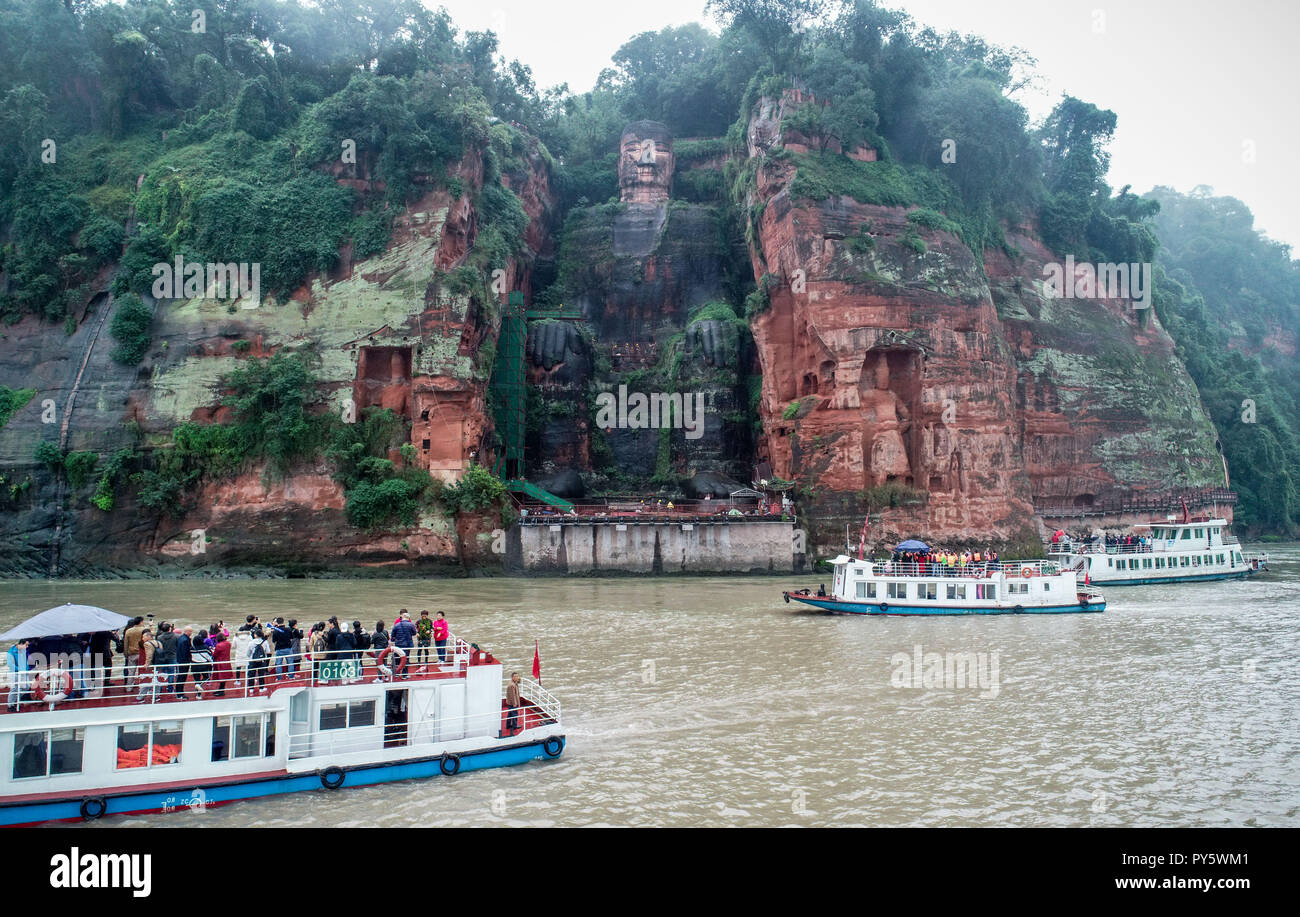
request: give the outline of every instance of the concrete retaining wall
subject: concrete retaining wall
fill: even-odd
[[[751,521],[687,522],[602,522],[571,521],[516,524],[507,535],[506,572],[524,574],[571,574],[636,573],[659,574],[686,573],[794,573],[805,569],[805,554],[795,552],[797,534],[792,521]]]

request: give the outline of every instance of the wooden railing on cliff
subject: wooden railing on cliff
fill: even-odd
[[[1158,513],[1181,512],[1184,502],[1191,511],[1208,506],[1231,506],[1237,503],[1237,493],[1225,488],[1176,489],[1155,494],[1131,494],[1100,501],[1081,506],[1063,504],[1035,503],[1035,511],[1039,516],[1047,518],[1072,518],[1147,513],[1154,514]]]

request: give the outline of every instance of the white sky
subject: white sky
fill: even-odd
[[[887,0],[883,5],[906,10],[922,25],[975,33],[996,44],[1020,46],[1037,58],[1042,90],[1016,96],[1037,119],[1065,92],[1116,112],[1118,120],[1109,180],[1116,188],[1129,183],[1140,194],[1161,183],[1185,192],[1202,183],[1245,201],[1255,214],[1257,227],[1300,250],[1300,165],[1293,158],[1300,149],[1300,124],[1295,95],[1300,84],[1300,56],[1294,47],[1300,24],[1300,2],[1288,0],[999,0]],[[530,65],[540,88],[566,82],[574,92],[589,90],[615,50],[636,33],[696,21],[718,28],[705,14],[702,0],[425,0],[429,6],[445,6],[461,31],[491,29],[498,34],[503,55]],[[1246,162],[1247,141],[1253,144],[1254,162]]]

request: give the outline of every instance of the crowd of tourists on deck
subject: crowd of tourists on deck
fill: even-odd
[[[1087,548],[1103,545],[1107,553],[1148,553],[1152,551],[1152,542],[1150,537],[1130,534],[1115,535],[1108,532],[1101,535],[1094,533],[1089,536],[1075,539],[1061,530],[1056,530],[1050,538],[1050,546],[1055,549],[1063,545],[1067,548],[1076,542]]]
[[[168,693],[182,700],[225,696],[228,689],[261,694],[274,682],[296,678],[359,682],[368,665],[373,668],[375,682],[403,679],[433,663],[445,665],[450,631],[444,612],[433,617],[425,609],[414,622],[408,609],[400,609],[390,629],[380,619],[371,633],[357,620],[340,623],[336,616],[314,624],[305,633],[295,620],[278,616],[266,623],[252,613],[234,632],[222,621],[205,628],[133,617],[122,630],[19,640],[8,649],[8,711],[40,695],[59,694],[58,700],[105,696],[155,699]],[[350,664],[328,670],[323,665],[331,660]]]
[[[991,550],[965,550],[959,551],[930,549],[926,551],[894,551],[886,568],[887,573],[914,573],[918,575],[972,575],[995,568],[999,557],[998,552]]]

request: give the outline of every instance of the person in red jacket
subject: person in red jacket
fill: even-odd
[[[213,663],[213,671],[210,681],[215,684],[214,696],[222,698],[225,694],[225,685],[227,681],[233,681],[234,675],[230,662],[232,647],[228,634],[222,631],[218,631],[213,635],[216,639],[211,652]]]
[[[436,646],[440,665],[445,662],[445,651],[446,645],[449,635],[449,626],[444,614],[445,613],[439,612],[433,624],[433,638]]]

